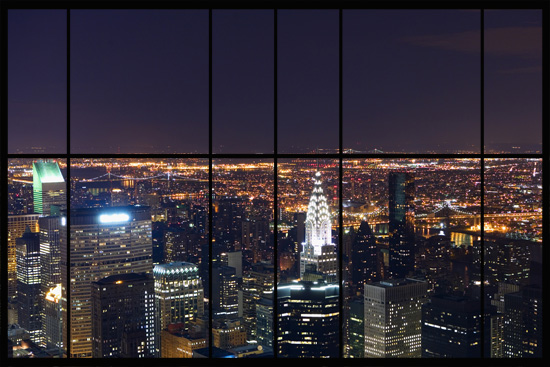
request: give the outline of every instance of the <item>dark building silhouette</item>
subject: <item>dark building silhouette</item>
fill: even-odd
[[[339,284],[327,284],[323,282],[312,282],[302,281],[278,286],[278,328],[286,332],[278,334],[278,349],[279,357],[304,358],[339,357],[339,308],[338,304],[339,294]]]
[[[97,358],[110,358],[123,357],[127,358],[152,357],[158,357],[158,334],[153,277],[149,274],[143,273],[126,273],[128,274],[113,275],[92,283],[92,357]]]
[[[415,194],[414,177],[411,173],[405,172],[391,172],[388,179],[389,187],[389,251],[389,275],[394,278],[402,278],[407,276],[414,271],[414,209],[414,200]]]
[[[480,339],[481,331],[481,307],[479,299],[471,299],[448,295],[438,295],[432,297],[430,301],[422,306],[422,357],[451,358],[481,358],[481,353]]]
[[[362,291],[365,283],[378,281],[380,276],[379,263],[380,265],[379,252],[377,246],[375,237],[373,234],[369,224],[365,221],[363,221],[360,226],[353,243],[351,251],[352,255],[351,261],[352,263],[352,281],[355,289]]]

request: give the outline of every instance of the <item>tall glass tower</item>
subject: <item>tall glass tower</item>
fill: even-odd
[[[408,172],[391,172],[388,179],[389,187],[389,237],[390,243],[389,273],[392,278],[402,278],[407,276],[414,271],[414,219],[414,199],[415,195],[414,176]]]
[[[66,207],[66,184],[57,162],[55,161],[35,161],[33,164],[33,201],[35,213],[45,216],[56,215],[61,207]],[[52,213],[52,206],[57,206],[57,210]]]

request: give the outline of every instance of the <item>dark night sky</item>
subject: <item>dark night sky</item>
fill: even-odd
[[[204,10],[72,10],[71,15],[71,153],[183,152],[208,153],[208,12]],[[343,148],[407,152],[446,152],[456,149],[480,150],[480,11],[444,10],[343,10]],[[269,10],[214,10],[213,15],[213,153],[273,153],[273,68],[273,12]],[[280,10],[278,16],[278,153],[299,153],[320,149],[338,149],[338,12],[334,10]],[[47,146],[48,153],[63,153],[66,148],[66,12],[62,10],[10,10],[8,14],[8,98],[9,152],[28,151],[30,146]],[[504,10],[485,12],[485,136],[488,147],[498,144],[537,144],[541,142],[542,111],[542,11],[530,10]]]

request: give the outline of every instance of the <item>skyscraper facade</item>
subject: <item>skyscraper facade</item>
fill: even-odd
[[[70,318],[70,331],[71,339],[69,355],[73,357],[92,357],[92,322],[91,283],[112,275],[117,275],[129,273],[152,273],[153,268],[152,255],[152,234],[150,208],[143,206],[127,206],[122,207],[71,209],[70,216],[70,249],[67,248],[66,234],[67,228],[62,220],[61,233],[61,266],[63,299],[63,319],[67,318],[67,307],[71,307]],[[70,294],[67,305],[66,297],[68,290],[67,265],[70,259]],[[64,345],[68,345],[66,327],[64,333]]]
[[[17,282],[17,305],[19,325],[28,332],[31,340],[35,343],[42,344],[41,307],[40,293],[41,295],[40,266],[40,247],[39,234],[31,232],[28,226],[26,230],[21,237],[16,239]]]
[[[127,273],[107,277],[92,283],[91,289],[92,309],[92,326],[93,358],[111,358],[122,357],[126,358],[157,357],[159,353],[158,339],[159,335],[157,327],[154,287],[154,282],[151,274],[141,273]]]
[[[278,285],[278,299],[277,312],[279,330],[284,330],[284,333],[278,332],[278,352],[280,357],[299,358],[322,358],[339,356],[339,288],[338,284],[327,284],[323,282],[314,282],[300,281],[300,282]]]
[[[365,358],[414,358],[421,357],[422,306],[427,300],[428,282],[411,279],[393,279],[365,285],[364,296]]]
[[[35,161],[33,164],[33,201],[35,213],[47,216],[58,213],[59,209],[66,207],[66,184],[57,162],[53,161]],[[52,214],[52,206],[57,206],[57,207]]]
[[[389,273],[392,278],[403,278],[411,275],[414,270],[414,251],[415,247],[414,236],[415,217],[414,216],[414,199],[415,195],[414,176],[408,172],[390,172],[388,177],[389,191],[389,247]]]
[[[32,232],[38,232],[39,230],[38,224],[39,214],[25,214],[23,215],[8,215],[8,240],[7,244],[8,258],[8,264],[7,268],[8,274],[8,296],[10,300],[14,300],[16,296],[17,285],[16,254],[16,239],[22,236],[28,226]]]
[[[430,302],[423,304],[422,317],[422,357],[457,358],[481,358],[481,310],[479,300],[462,297],[447,295],[436,295],[431,297]]]
[[[194,320],[204,314],[204,290],[201,278],[199,276],[199,269],[195,264],[183,262],[171,262],[173,263],[155,265],[153,271],[155,287],[155,293],[159,307],[160,330],[164,330],[171,324],[183,324],[187,330],[189,322]]]
[[[61,277],[60,262],[61,258],[60,247],[60,237],[61,217],[57,216],[48,216],[44,217],[40,217],[38,222],[39,226],[40,249],[41,287],[42,295],[44,295],[61,283]]]

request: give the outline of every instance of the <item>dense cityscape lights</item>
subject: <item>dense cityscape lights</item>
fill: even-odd
[[[17,5],[11,0],[2,2],[5,96],[2,100],[2,230],[2,327],[8,364],[35,357],[47,364],[87,364],[113,357],[127,363],[143,357],[171,365],[240,358],[328,360],[328,364],[367,364],[366,359],[402,358],[415,364],[461,359],[476,364],[511,363],[502,359],[543,358],[544,277],[547,254],[543,247],[548,202],[545,161],[547,108],[543,102],[548,90],[546,34],[550,5],[546,2],[482,2],[431,9],[423,2],[404,9],[383,9],[377,4],[344,1],[337,7],[318,7],[310,2],[280,6],[262,2],[254,9],[233,5],[158,2],[158,8],[132,9],[130,4],[107,3],[102,10],[91,4],[34,9],[34,1]]]

